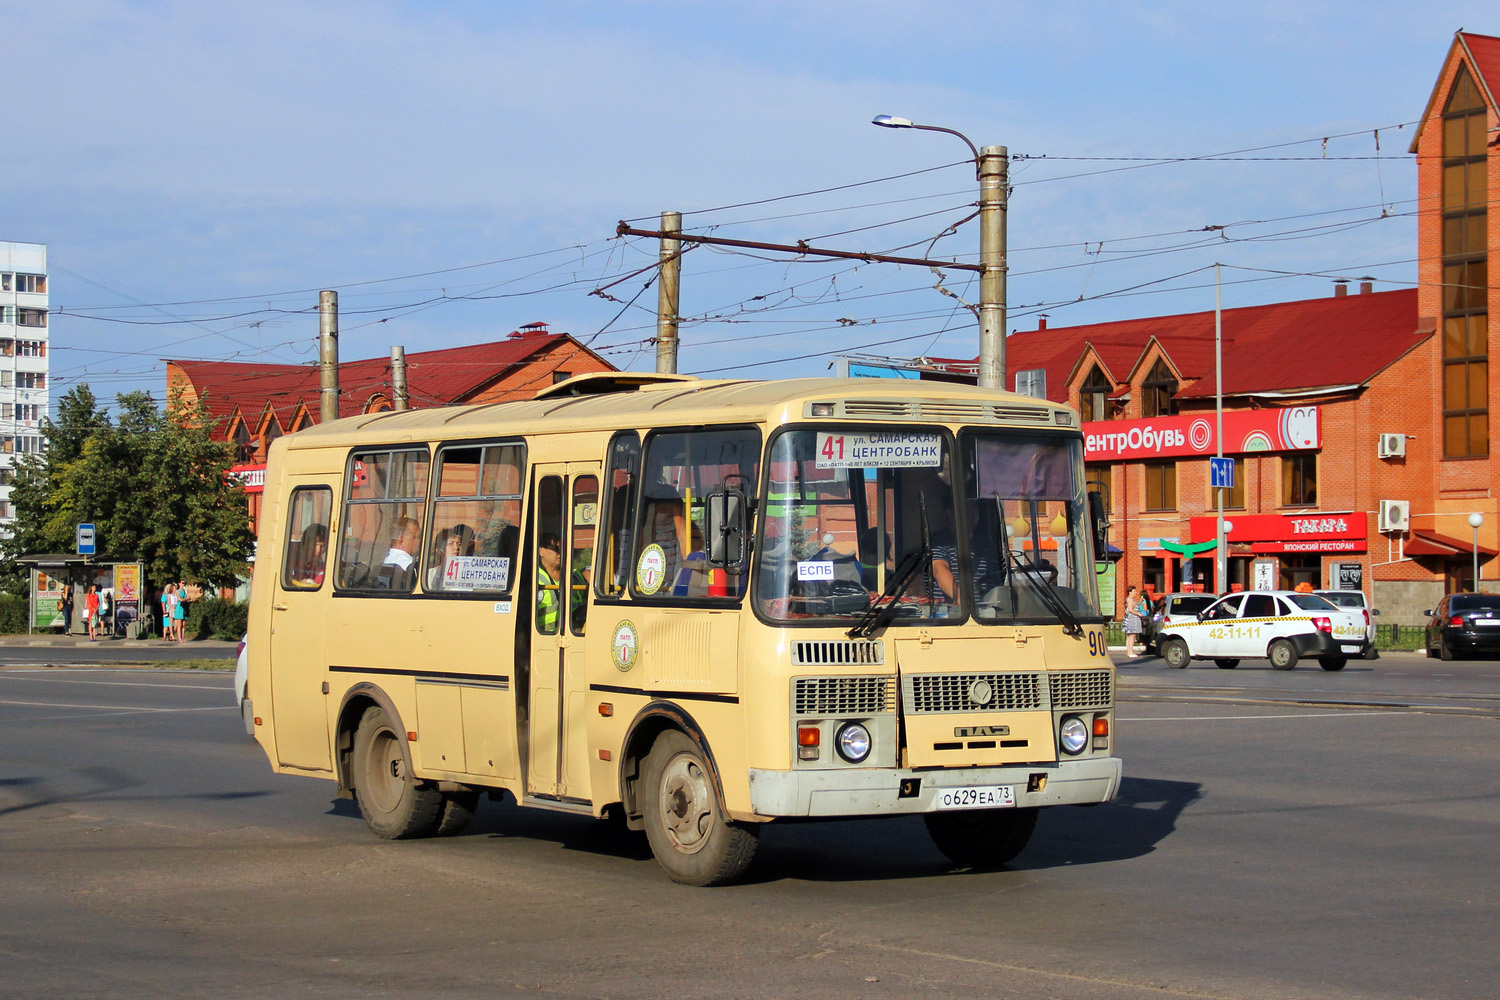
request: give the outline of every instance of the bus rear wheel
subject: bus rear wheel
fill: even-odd
[[[415,779],[409,772],[402,746],[402,736],[392,725],[384,709],[373,705],[365,711],[354,736],[351,771],[355,795],[366,823],[379,836],[386,839],[404,839],[429,836],[437,830],[442,819],[443,797],[436,789]]]
[[[758,828],[726,821],[712,775],[697,744],[682,732],[671,729],[658,736],[643,764],[641,804],[648,840],[658,863],[672,880],[686,885],[709,886],[727,883],[741,875],[753,859],[758,842]]]
[[[1034,830],[1039,811],[1035,807],[924,813],[924,820],[929,834],[937,848],[955,863],[980,868],[997,867],[1010,861],[1025,848]]]

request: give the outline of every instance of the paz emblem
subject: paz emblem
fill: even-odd
[[[980,706],[988,705],[992,701],[994,694],[991,684],[987,680],[979,679],[970,684],[968,691],[968,696],[971,702]]]

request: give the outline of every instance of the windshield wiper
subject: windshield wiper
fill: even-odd
[[[919,495],[919,503],[921,514],[921,526],[922,548],[908,553],[888,581],[880,600],[887,600],[883,604],[878,601],[863,613],[860,618],[846,634],[850,638],[866,638],[887,624],[896,614],[900,602],[915,579],[918,569],[925,569],[930,582],[931,573],[932,551],[925,509],[925,503]]]
[[[1022,564],[1015,552],[1007,547],[1006,551],[1012,568],[1012,577],[1019,576],[1028,584],[1052,613],[1063,622],[1065,634],[1076,636],[1082,634],[1082,627],[1077,618],[1058,595],[1053,584],[1040,577]]]

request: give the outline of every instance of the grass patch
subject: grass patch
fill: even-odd
[[[235,659],[185,659],[150,661],[144,665],[152,669],[185,670],[220,672],[231,672],[235,670],[236,664]]]

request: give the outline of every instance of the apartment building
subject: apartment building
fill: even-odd
[[[40,421],[49,414],[50,389],[48,323],[49,305],[46,248],[44,244],[0,241],[0,532],[15,518],[10,489],[17,459],[21,455],[39,452],[43,446]]]

